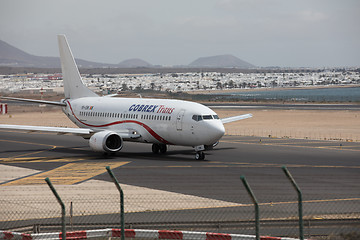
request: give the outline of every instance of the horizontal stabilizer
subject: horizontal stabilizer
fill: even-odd
[[[250,118],[254,115],[251,114],[243,114],[245,115],[241,115],[225,118],[221,119],[221,120],[223,124],[232,122],[241,120],[245,119]]]
[[[103,96],[104,97],[114,97],[120,95],[116,93],[117,94],[111,94]]]

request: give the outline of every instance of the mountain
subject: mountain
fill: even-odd
[[[130,68],[147,67],[151,67],[153,66],[149,63],[141,59],[135,58],[134,59],[130,59],[126,60],[123,61],[118,64],[118,67],[125,68]]]
[[[32,55],[25,52],[5,42],[0,40],[0,66],[23,67],[51,68],[61,68],[59,57],[45,57]],[[79,67],[87,68],[104,67],[113,67],[116,65],[111,64],[107,64],[92,62],[80,59],[76,59],[76,62]]]
[[[17,67],[24,67],[47,68],[61,68],[59,57],[49,57],[37,56],[29,54],[5,42],[0,40],[0,66]],[[231,55],[218,55],[220,56],[203,57],[199,58],[188,65],[190,67],[229,68],[238,68],[243,69],[250,68],[254,68],[255,66],[236,57]],[[77,65],[82,68],[139,68],[141,67],[150,68],[154,66],[149,63],[140,59],[135,58],[123,61],[118,64],[110,64],[100,63],[88,61],[81,59],[76,59]]]
[[[190,67],[206,67],[217,68],[215,67],[222,68],[254,68],[255,66],[236,57],[232,55],[217,55],[219,56],[214,56],[198,58],[198,59],[189,64]]]
[[[24,67],[47,68],[61,68],[59,57],[45,57],[32,55],[25,52],[5,42],[0,40],[0,66],[19,67]],[[84,68],[93,68],[116,67],[126,67],[130,68],[135,67],[151,66],[150,64],[140,59],[134,59],[126,60],[119,64],[108,64],[92,62],[81,59],[75,59],[78,66]]]

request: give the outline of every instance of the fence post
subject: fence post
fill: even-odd
[[[260,240],[259,231],[260,227],[259,216],[259,209],[258,202],[250,187],[247,182],[245,176],[240,176],[241,179],[245,187],[253,202],[255,207],[255,224],[256,240]]]
[[[65,240],[66,240],[66,229],[65,214],[66,214],[65,210],[65,206],[57,192],[51,182],[49,178],[45,178],[45,180],[53,193],[55,196],[59,204],[61,205],[62,215],[61,219],[62,223],[62,239]]]
[[[120,194],[120,211],[121,229],[121,240],[125,240],[125,233],[124,216],[124,195],[122,190],[118,181],[111,170],[109,166],[107,166],[106,169],[108,172],[113,181],[117,188]]]
[[[298,196],[298,206],[299,224],[299,234],[300,240],[304,240],[303,227],[303,214],[302,197],[302,193],[300,189],[289,171],[287,170],[286,166],[282,166],[282,168],[284,172],[287,177],[291,182],[293,186],[297,192]]]

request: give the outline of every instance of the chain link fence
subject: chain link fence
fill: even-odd
[[[189,231],[255,235],[255,221],[254,206],[239,178],[239,192],[228,192],[226,185],[217,185],[213,188],[224,188],[220,190],[208,189],[208,195],[204,197],[123,184],[120,184],[124,192],[125,200],[125,228],[130,229],[176,230]],[[61,232],[61,207],[44,180],[44,184],[30,185],[14,185],[10,182],[0,185],[0,230],[27,233]],[[66,225],[67,231],[73,231],[112,228],[120,228],[120,196],[114,184],[110,181],[91,180],[75,185],[54,185],[65,205],[66,211]],[[360,239],[360,197],[353,197],[339,196],[333,199],[308,199],[305,193],[303,200],[303,211],[304,233],[305,238],[334,240],[341,239]],[[272,189],[262,189],[258,187],[254,190],[255,195],[259,194],[260,224],[260,235],[277,236],[299,238],[299,221],[297,194],[284,176],[279,181],[283,181],[283,194],[275,196],[271,194]],[[193,191],[204,191],[203,185],[194,183]],[[211,195],[212,191],[218,194]]]

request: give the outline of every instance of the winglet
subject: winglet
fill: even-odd
[[[83,83],[78,69],[72,53],[67,41],[65,35],[58,35],[58,41],[60,56],[64,86],[65,98],[70,99],[74,99],[84,97],[98,97],[98,95],[86,87]]]

